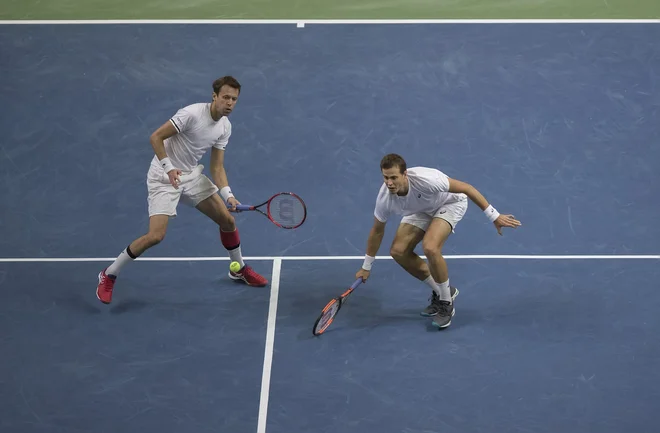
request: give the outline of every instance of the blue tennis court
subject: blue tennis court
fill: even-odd
[[[0,111],[2,178],[0,228],[0,430],[11,432],[366,432],[611,432],[651,430],[657,400],[658,318],[658,239],[660,135],[660,27],[652,24],[513,24],[287,25],[210,24],[0,25],[2,49]],[[225,161],[232,189],[242,203],[257,203],[280,191],[294,191],[306,200],[309,216],[302,228],[282,231],[257,214],[244,213],[237,216],[244,256],[273,283],[266,288],[248,288],[227,279],[228,261],[214,224],[195,210],[181,206],[163,242],[121,272],[112,305],[102,305],[94,296],[98,272],[148,227],[145,176],[153,155],[148,136],[182,106],[211,99],[211,81],[229,73],[243,84]],[[310,330],[321,308],[353,281],[363,255],[381,177],[378,162],[386,152],[401,153],[410,165],[432,166],[476,186],[501,212],[514,214],[524,225],[500,237],[473,202],[446,247],[451,283],[460,289],[452,327],[439,333],[419,312],[427,303],[429,289],[387,258],[396,224],[389,224],[371,279],[354,293],[326,335],[314,338]]]

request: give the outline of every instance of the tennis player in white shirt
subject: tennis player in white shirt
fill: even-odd
[[[266,286],[268,281],[243,262],[239,234],[234,218],[230,213],[240,204],[231,191],[224,166],[225,151],[231,135],[231,124],[227,116],[233,111],[241,90],[241,85],[234,77],[226,76],[214,81],[211,102],[195,103],[182,108],[151,135],[150,141],[155,153],[147,174],[149,225],[148,232],[130,243],[110,266],[100,272],[98,276],[97,296],[100,301],[107,304],[111,302],[115,282],[122,268],[164,239],[169,220],[177,215],[176,210],[180,200],[197,209],[218,225],[222,245],[227,250],[231,260],[240,263],[241,269],[237,272],[229,271],[229,278],[242,281],[251,286]],[[202,173],[203,167],[199,162],[210,148],[210,171],[213,181]]]
[[[405,160],[398,154],[387,154],[381,161],[380,167],[384,180],[377,197],[374,213],[374,222],[368,238],[365,259],[361,268],[356,274],[356,278],[368,279],[376,255],[380,246],[388,219],[393,215],[403,216],[395,236],[390,252],[395,261],[413,276],[429,285],[432,290],[431,303],[420,314],[433,318],[433,325],[441,329],[448,327],[455,313],[454,302],[458,290],[449,284],[449,275],[447,265],[442,253],[442,247],[466,212],[469,199],[479,206],[501,235],[503,227],[516,228],[522,224],[511,215],[500,215],[479,191],[470,184],[450,178],[438,169],[423,167],[407,167]],[[428,264],[413,250],[421,241]]]

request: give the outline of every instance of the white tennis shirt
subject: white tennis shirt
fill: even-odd
[[[211,116],[210,109],[211,103],[196,103],[179,109],[169,121],[177,128],[178,133],[164,141],[166,152],[174,167],[181,170],[185,173],[193,170],[207,151],[212,147],[225,150],[231,134],[231,123],[225,115],[216,122]],[[152,164],[162,169],[156,156],[153,157]]]
[[[449,193],[449,177],[437,169],[422,167],[412,167],[407,169],[407,173],[409,184],[409,190],[406,196],[400,196],[389,191],[385,183],[381,187],[377,197],[374,215],[379,221],[385,223],[392,214],[406,216],[418,213],[433,214],[443,205],[464,200],[465,194]]]

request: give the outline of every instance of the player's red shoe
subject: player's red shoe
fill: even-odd
[[[238,272],[229,271],[229,277],[235,280],[241,280],[250,286],[262,287],[268,285],[268,280],[254,271],[250,266],[246,265]]]
[[[97,298],[102,302],[106,304],[111,304],[112,294],[113,288],[116,280],[116,276],[111,276],[106,274],[104,269],[99,273],[98,277],[99,283],[96,290]]]

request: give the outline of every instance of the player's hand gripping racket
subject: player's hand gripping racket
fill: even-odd
[[[307,214],[305,202],[297,195],[289,192],[283,192],[276,194],[266,201],[258,205],[236,205],[237,211],[256,211],[265,216],[278,227],[286,229],[294,229],[299,227],[305,222]],[[264,210],[258,209],[265,206]]]
[[[363,282],[363,278],[358,278],[344,293],[337,297],[332,299],[324,308],[314,324],[313,330],[313,334],[317,336],[325,332],[325,331],[331,324],[349,295]]]

